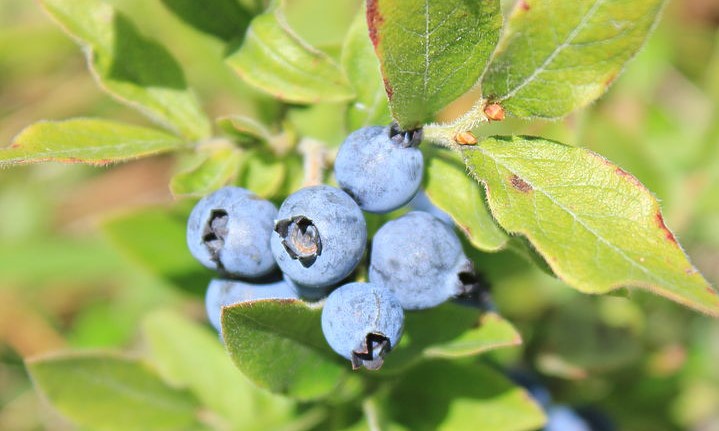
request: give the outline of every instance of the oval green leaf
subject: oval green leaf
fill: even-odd
[[[248,83],[266,92],[283,101],[299,103],[313,103],[350,100],[354,95],[352,89],[339,66],[327,55],[304,42],[289,28],[279,8],[274,11],[255,17],[252,21],[241,46],[226,59],[227,63]]]
[[[64,121],[42,121],[26,127],[14,140],[10,147],[0,150],[0,167],[12,165],[45,162],[81,163],[93,165],[104,165],[175,150],[186,145],[179,138],[156,130],[101,119],[73,119]]]
[[[143,332],[153,358],[162,376],[175,385],[188,388],[201,402],[235,426],[242,426],[242,429],[268,429],[287,421],[294,405],[290,400],[261,390],[241,374],[233,364],[216,333],[191,321],[176,313],[168,311],[158,311],[148,316],[143,323]]]
[[[157,374],[138,360],[108,353],[88,353],[60,354],[27,360],[27,367],[37,389],[43,393],[58,410],[81,426],[103,431],[154,430],[187,429],[196,424],[195,415],[199,406],[189,394],[170,387],[161,380]]]
[[[350,28],[343,47],[341,61],[344,70],[356,94],[356,99],[350,104],[347,114],[347,121],[349,130],[353,131],[366,126],[388,124],[390,120],[389,106],[382,79],[379,63],[370,40],[364,8],[362,8]]]
[[[278,159],[274,156],[266,151],[260,150],[250,150],[245,153],[237,176],[236,184],[247,189],[252,191],[259,196],[263,198],[267,198],[278,197],[283,191],[283,186],[287,178],[289,166],[285,160]]]
[[[186,138],[194,140],[207,137],[211,130],[209,122],[193,92],[189,89],[181,67],[165,47],[141,35],[130,21],[107,3],[97,0],[41,0],[45,10],[73,37],[85,48],[90,69],[101,87],[112,96]]]
[[[600,97],[619,74],[624,66],[640,49],[658,20],[665,0],[637,0],[630,3],[620,0],[567,1],[563,0],[522,0],[517,2],[506,27],[496,53],[482,82],[482,90],[484,97],[501,104],[505,110],[518,117],[534,117],[555,118],[564,116],[576,109],[585,106]]]
[[[231,115],[217,118],[216,123],[224,132],[236,139],[241,143],[258,141],[267,142],[272,141],[272,135],[265,125],[250,117],[239,115]]]
[[[380,62],[386,92],[393,117],[405,129],[415,128],[433,120],[436,113],[472,87],[482,74],[499,38],[502,21],[499,0],[447,0],[441,1],[367,0],[367,19],[370,37]]]
[[[320,323],[321,309],[296,300],[263,300],[243,303],[222,309],[222,330],[227,349],[238,368],[250,379],[258,385],[277,393],[281,393],[302,400],[313,399],[326,396],[340,383],[345,372],[350,369],[349,361],[343,366],[340,357],[330,349],[323,336]]]
[[[461,157],[451,152],[432,147],[424,149],[426,163],[425,164],[424,187],[426,194],[433,204],[450,215],[458,227],[467,237],[473,246],[484,251],[497,251],[506,245],[508,238],[502,229],[497,225],[489,211],[483,190],[477,187],[473,179],[467,176],[465,167]]]
[[[392,420],[414,431],[442,431],[446,430],[459,431],[512,431],[535,430],[541,428],[546,420],[542,409],[523,388],[516,386],[500,373],[479,363],[465,364],[447,361],[432,361],[413,368],[399,378],[386,401],[388,414]]]
[[[387,357],[382,370],[388,372],[402,370],[425,359],[434,357],[455,358],[478,355],[491,350],[514,346],[521,344],[521,337],[511,324],[495,313],[484,313],[476,308],[449,303],[427,310],[407,312],[405,316],[405,333],[399,344]]]
[[[142,268],[161,279],[179,288],[197,295],[203,295],[214,273],[206,269],[193,258],[186,245],[186,235],[188,211],[169,210],[165,208],[150,208],[140,211],[119,215],[103,221],[100,228],[111,245]]]
[[[568,146],[539,138],[515,137],[491,137],[474,146],[462,149],[467,167],[476,180],[485,185],[491,211],[501,226],[510,232],[524,234],[547,262],[557,276],[576,289],[589,293],[606,293],[620,287],[637,287],[649,290],[692,308],[719,317],[719,296],[691,263],[671,232],[666,226],[656,199],[636,178],[597,154],[585,149]]]
[[[175,197],[202,197],[230,183],[237,175],[244,154],[241,150],[226,142],[220,141],[208,143],[197,149],[197,153],[193,154],[191,164],[173,176],[170,182],[170,190]]]

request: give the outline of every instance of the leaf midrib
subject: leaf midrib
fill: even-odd
[[[245,39],[252,38],[263,50],[268,56],[283,65],[288,66],[300,75],[314,83],[326,84],[328,80],[333,85],[344,88],[341,82],[338,82],[334,79],[328,79],[324,74],[316,73],[322,70],[320,68],[316,69],[314,73],[297,65],[284,56],[280,52],[276,50],[269,44],[264,41],[251,26]],[[307,53],[321,62],[330,67],[334,67],[338,69],[336,65],[327,57],[320,53],[307,50]],[[285,29],[279,27],[280,31],[285,32],[288,37],[292,38],[291,34],[287,33]]]
[[[144,147],[148,145],[152,145],[152,149],[162,148],[165,144],[169,146],[175,146],[174,143],[182,143],[178,140],[166,139],[156,139],[152,140],[145,140],[136,142],[78,147],[55,149],[45,147],[44,149],[40,148],[34,149],[30,146],[23,146],[10,148],[0,151],[0,160],[10,160],[1,158],[4,151],[16,153],[25,153],[24,156],[44,156],[61,155],[82,152],[102,152],[103,150],[114,149],[118,150],[124,148],[138,146]]]
[[[533,81],[534,81],[537,76],[545,71],[548,65],[566,48],[570,46],[572,41],[576,38],[588,21],[596,12],[605,0],[596,0],[588,12],[583,16],[581,20],[567,36],[564,41],[553,50],[543,63],[518,85],[503,96],[499,98],[500,103],[512,97],[522,89]]]
[[[486,151],[480,146],[472,147],[472,150],[480,151],[485,156],[504,169],[520,178],[528,184],[535,191],[539,192],[560,209],[571,216],[575,222],[576,222],[601,242],[608,246],[612,250],[630,264],[638,269],[656,282],[659,282],[662,286],[669,287],[673,285],[663,278],[656,275],[647,268],[632,258],[627,255],[619,248],[615,246],[589,226],[583,222],[581,218],[577,217],[571,210],[559,202],[551,195],[543,189],[537,186],[525,178],[521,176],[507,165],[501,162],[490,153]],[[505,192],[509,195],[504,182],[500,181],[505,189]],[[476,168],[472,172],[476,175]]]

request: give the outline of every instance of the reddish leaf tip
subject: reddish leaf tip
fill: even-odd
[[[614,82],[618,75],[616,72],[613,72],[605,81],[605,86],[608,87]]]
[[[379,11],[378,0],[367,0],[367,10],[366,15],[369,32],[369,36],[373,45],[376,49],[380,41],[378,28],[384,23],[384,18]]]
[[[670,230],[666,226],[661,212],[657,211],[655,215],[655,220],[658,226],[664,233],[665,238],[676,246],[678,245],[676,239]]]
[[[529,4],[524,0],[520,0],[520,1],[518,4],[518,6],[521,10],[526,11],[530,10],[531,8]]]
[[[388,78],[383,77],[383,81],[385,90],[389,100],[391,101],[393,97],[393,91],[394,91],[391,85],[387,79]]]
[[[615,166],[615,172],[622,177],[626,178],[630,181],[635,185],[639,187],[643,187],[642,183],[633,175],[631,174],[619,167]],[[612,165],[610,164],[612,163],[607,161],[607,164]]]

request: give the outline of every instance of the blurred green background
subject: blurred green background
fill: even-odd
[[[132,256],[115,248],[98,226],[106,219],[146,206],[171,206],[174,202],[167,185],[176,163],[172,157],[158,157],[106,168],[66,165],[26,166],[0,172],[0,431],[77,429],[61,418],[33,391],[22,358],[59,349],[113,347],[132,351],[144,348],[137,329],[143,314],[160,307],[173,307],[202,322],[204,318],[203,284],[194,289],[180,289]],[[575,292],[509,251],[491,255],[476,253],[475,260],[493,284],[493,294],[500,311],[519,328],[526,342],[523,347],[497,353],[495,360],[508,367],[532,370],[546,384],[557,402],[600,409],[623,430],[719,430],[719,322],[684,309],[674,303],[639,292],[592,298]],[[486,127],[486,133],[521,133],[538,135],[593,149],[638,177],[661,200],[666,221],[696,265],[715,287],[719,282],[719,2],[715,0],[673,0],[644,51],[631,64],[605,97],[589,108],[557,123],[507,121]],[[0,145],[6,146],[23,127],[38,120],[88,116],[113,118],[146,125],[145,118],[110,99],[95,86],[80,49],[34,3],[26,0],[0,0]],[[179,59],[211,118],[240,112],[261,118],[272,114],[269,99],[244,85],[222,62],[223,48],[218,41],[185,27],[157,1],[113,0],[114,4],[134,19],[143,33],[161,41]],[[308,40],[335,55],[354,10],[351,1],[290,0],[290,23]],[[331,116],[304,117],[318,137],[331,142],[339,139]],[[323,26],[313,23],[325,13],[338,18]],[[159,232],[134,232],[139,239],[157,237]]]

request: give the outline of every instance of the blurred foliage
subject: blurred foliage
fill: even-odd
[[[175,167],[174,159],[159,157],[106,168],[49,165],[20,167],[0,173],[0,430],[78,430],[56,414],[32,389],[22,363],[22,358],[67,347],[109,347],[143,351],[146,343],[138,336],[139,322],[154,309],[172,307],[204,323],[201,295],[207,273],[185,273],[160,261],[141,264],[128,242],[157,239],[161,232],[151,229],[139,236],[127,211],[150,205],[166,209],[174,204],[167,185]],[[525,343],[522,347],[490,353],[491,361],[499,367],[533,372],[547,386],[556,402],[603,411],[622,429],[657,431],[686,429],[708,431],[719,429],[719,323],[668,301],[639,292],[601,297],[580,295],[510,250],[492,254],[474,252],[473,259],[490,281],[497,308],[517,327]],[[673,0],[647,46],[600,101],[560,122],[510,120],[489,125],[487,132],[521,132],[592,148],[639,178],[661,200],[665,219],[711,284],[719,285],[719,4],[712,0]],[[5,145],[26,125],[41,119],[56,119],[89,114],[148,125],[144,118],[101,93],[86,70],[83,55],[34,3],[22,0],[0,1],[0,144]],[[268,121],[278,118],[281,107],[240,81],[221,61],[225,47],[214,35],[189,30],[158,1],[114,0],[110,3],[134,17],[142,34],[151,34],[166,46],[185,68],[186,77],[210,116],[246,115]],[[329,56],[339,60],[343,36],[354,16],[353,1],[329,2],[339,18],[322,27],[305,18],[330,13],[308,0],[292,1],[287,21],[307,40],[321,47]],[[320,105],[313,108],[290,107],[289,122],[305,128],[300,133],[337,145],[344,131],[327,126],[336,108]],[[340,399],[330,417],[307,410],[304,419],[341,423],[359,412],[342,410]],[[283,185],[260,183],[270,198]],[[154,242],[148,254],[161,255],[165,246]],[[415,391],[411,382],[395,391]]]

